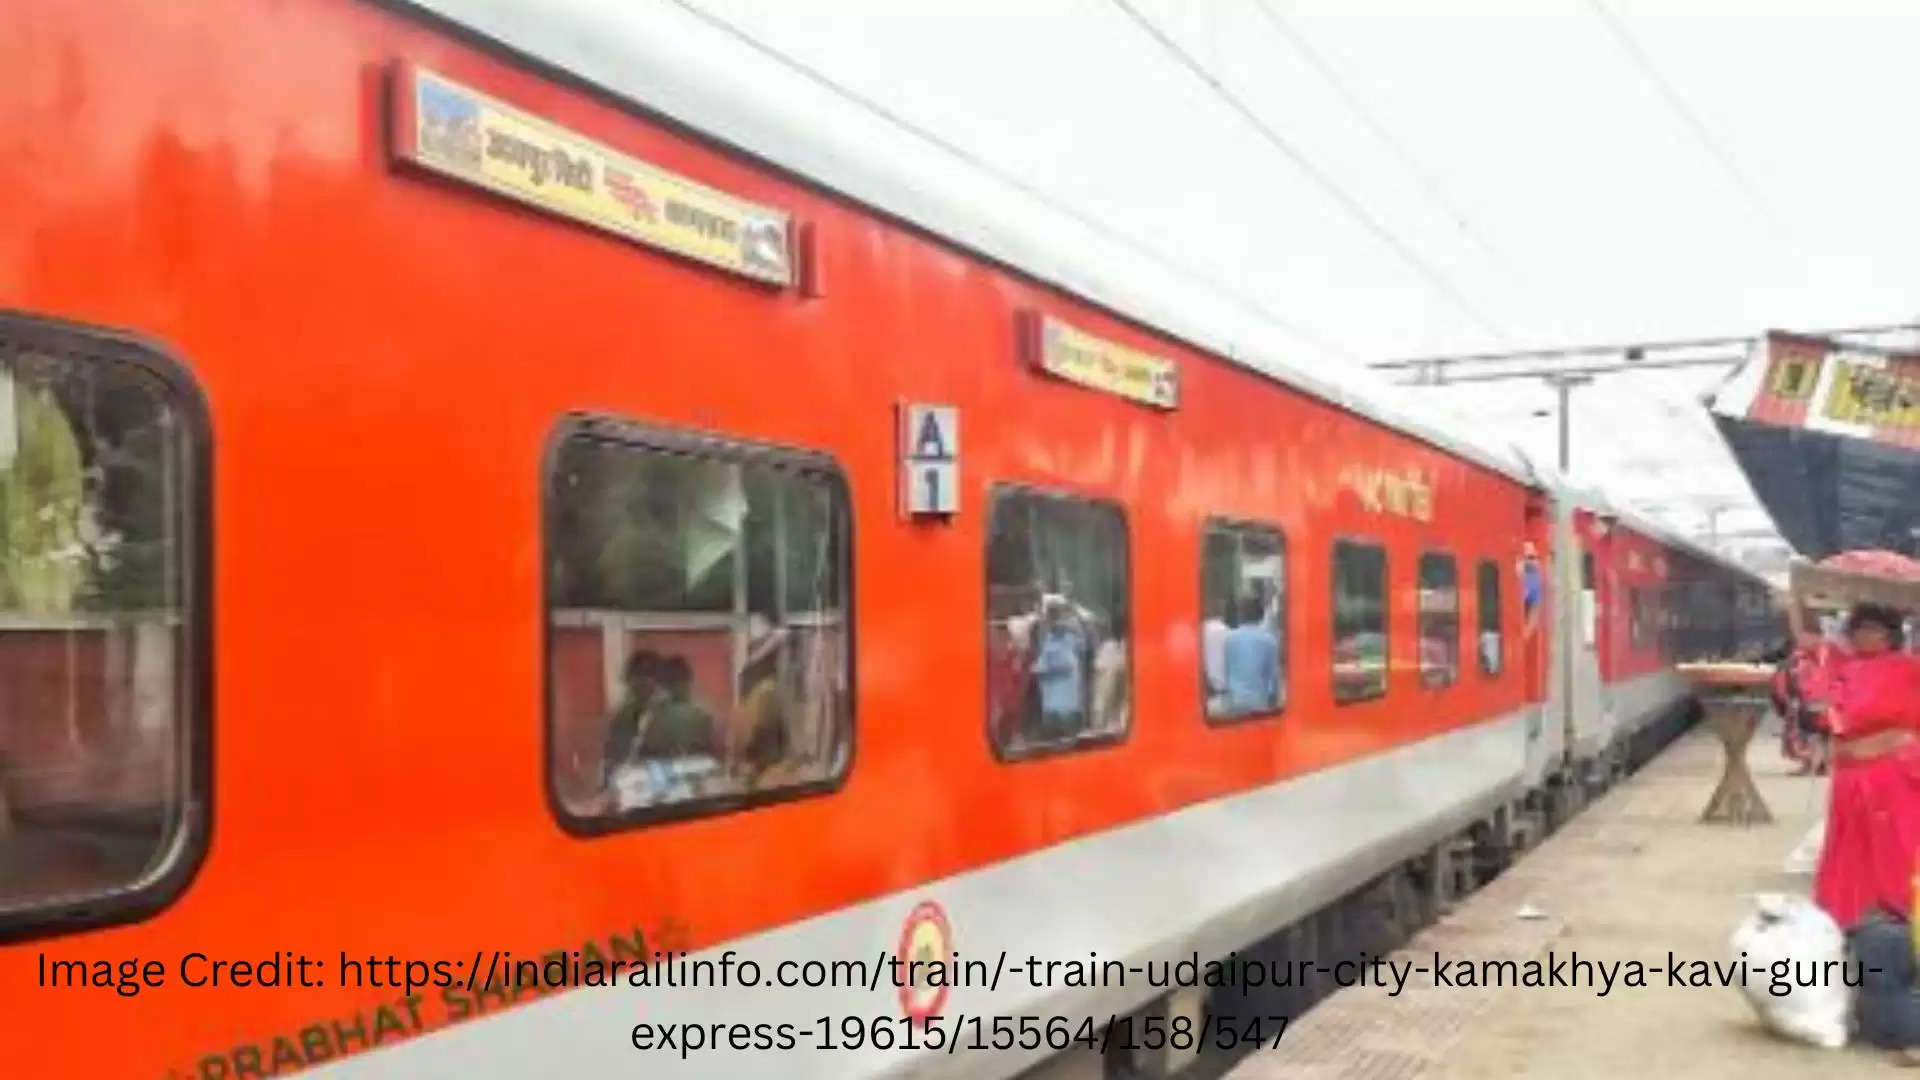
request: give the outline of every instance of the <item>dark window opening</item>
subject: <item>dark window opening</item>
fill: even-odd
[[[610,421],[575,420],[554,448],[547,493],[549,779],[557,811],[568,826],[592,832],[831,789],[846,773],[853,750],[849,600],[850,520],[845,486],[838,469],[823,457],[645,429]]]
[[[0,316],[0,937],[135,919],[162,906],[183,888],[204,852],[209,791],[205,531],[209,459],[205,413],[197,390],[171,361],[152,349],[112,335],[18,317]]]
[[[1387,564],[1385,548],[1373,542],[1341,540],[1334,543],[1332,562],[1333,609],[1334,613],[1332,667],[1334,699],[1339,703],[1351,703],[1385,696],[1388,684]]]
[[[1129,548],[1123,514],[1116,504],[1003,485],[994,489],[990,505],[987,562],[988,724],[991,743],[1004,758],[1118,741],[1126,736],[1130,722]]]
[[[1419,667],[1422,685],[1430,690],[1451,686],[1458,681],[1460,661],[1460,632],[1459,595],[1456,559],[1450,554],[1431,552],[1422,555],[1418,564],[1418,633],[1420,650]]]
[[[1285,648],[1286,575],[1284,539],[1278,530],[1265,525],[1209,521],[1203,535],[1201,654],[1201,678],[1207,719],[1215,721],[1240,719],[1277,712],[1284,706],[1286,693]]]
[[[1477,565],[1478,623],[1479,661],[1481,673],[1496,677],[1503,669],[1504,636],[1502,622],[1500,573],[1497,564],[1491,560],[1483,560]]]

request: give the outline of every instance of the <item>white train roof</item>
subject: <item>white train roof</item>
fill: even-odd
[[[1210,353],[1524,483],[1610,514],[1653,538],[1741,572],[1746,569],[1617,507],[1602,492],[1578,487],[1513,446],[1487,444],[1462,423],[1443,425],[1414,414],[1432,407],[1411,401],[1351,364],[1292,361],[1294,331],[1160,261],[951,147],[848,97],[770,51],[668,0],[412,0],[418,7],[534,61],[565,72],[647,112],[680,124],[801,180],[842,196]]]
[[[861,104],[745,39],[664,0],[611,4],[601,0],[412,0],[428,12],[794,175],[1137,322],[1520,481],[1535,484],[1534,472],[1512,447],[1486,445],[1467,433],[1433,424],[1387,402],[1372,375],[1343,363],[1302,364],[1282,356],[1297,335],[1274,320],[1168,266],[959,152]]]

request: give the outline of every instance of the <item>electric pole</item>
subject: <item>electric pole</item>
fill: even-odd
[[[1556,391],[1558,402],[1558,468],[1563,476],[1570,473],[1572,423],[1571,418],[1572,391],[1577,387],[1590,384],[1594,377],[1589,374],[1553,374],[1545,377],[1545,381]]]

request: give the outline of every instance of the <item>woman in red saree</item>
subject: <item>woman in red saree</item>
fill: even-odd
[[[1920,658],[1902,652],[1902,618],[1899,612],[1877,605],[1861,605],[1852,611],[1845,625],[1851,652],[1832,666],[1827,723],[1833,738],[1833,775],[1825,839],[1814,884],[1814,899],[1844,929],[1852,929],[1868,914],[1880,908],[1904,920],[1912,913],[1914,860],[1920,848]]]

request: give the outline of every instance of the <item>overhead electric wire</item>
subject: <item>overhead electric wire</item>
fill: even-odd
[[[1406,368],[1432,364],[1544,359],[1587,356],[1638,351],[1725,347],[1751,343],[1754,334],[1631,342],[1619,342],[1471,354],[1441,355],[1374,362],[1367,366],[1377,369]],[[1920,322],[1871,324],[1840,328],[1789,331],[1796,335],[1820,338],[1843,339],[1920,331]],[[1864,344],[1849,342],[1850,347],[1872,348]]]
[[[1801,266],[1811,265],[1807,247],[1802,237],[1774,209],[1759,187],[1740,166],[1729,149],[1717,138],[1633,35],[1622,20],[1600,0],[1588,0],[1599,18],[1632,61],[1653,85],[1670,109],[1744,197],[1759,219],[1778,237],[1799,251]]]
[[[1439,182],[1428,172],[1346,84],[1333,67],[1287,19],[1276,11],[1269,0],[1254,0],[1257,9],[1277,33],[1282,36],[1335,93],[1368,131],[1392,152],[1402,167],[1430,199],[1495,267],[1510,278],[1517,278],[1512,266],[1472,225],[1468,215],[1455,204]]]
[[[1621,20],[1600,0],[1588,1],[1614,38],[1700,145],[1716,162],[1768,224],[1783,235],[1792,235],[1756,185],[1687,103],[1677,89],[1661,72],[1650,56],[1639,44]]]
[[[1389,248],[1419,276],[1482,329],[1503,342],[1508,340],[1507,335],[1469,300],[1441,273],[1382,223],[1373,214],[1213,75],[1209,70],[1127,0],[1111,0],[1127,16],[1294,165],[1361,226]]]
[[[940,135],[925,128],[838,81],[797,58],[779,50],[739,26],[694,4],[691,0],[670,0],[674,5],[818,85],[1059,213],[1176,273],[1208,287],[1239,306],[1301,339],[1304,343],[1358,365],[1360,359],[1349,350],[1281,316],[1203,272],[1177,262],[1143,242],[1118,231]]]

